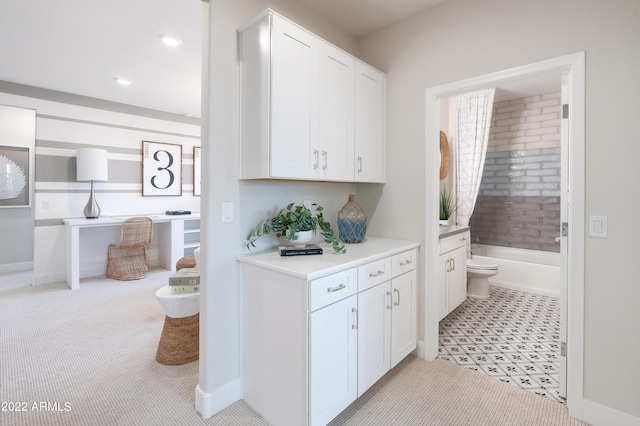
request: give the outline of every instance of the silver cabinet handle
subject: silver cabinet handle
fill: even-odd
[[[351,311],[354,315],[354,322],[352,325],[352,329],[358,329],[358,313],[357,308],[353,307]]]
[[[384,274],[384,271],[382,270],[378,270],[378,271],[374,273],[370,273],[369,275],[371,278],[379,276]]]
[[[386,294],[388,297],[389,303],[386,308],[388,309],[386,310],[391,310],[392,295],[391,292],[387,291]]]
[[[316,169],[318,168],[318,159],[319,161],[318,154],[319,154],[318,150],[314,149],[313,151],[314,157],[314,164],[313,168]]]
[[[322,169],[325,170],[327,169],[327,151],[322,151],[323,159],[324,164]]]
[[[339,291],[346,288],[346,285],[343,283],[341,283],[341,284],[335,287],[331,287],[327,288],[327,292],[330,292],[328,293]]]
[[[452,271],[455,270],[455,259],[451,259],[452,265],[451,269]]]
[[[400,266],[406,266],[412,264],[412,260],[411,259],[404,261],[400,262]]]
[[[399,289],[395,288],[394,289],[394,293],[398,294],[397,295],[397,302],[394,302],[394,306],[400,306],[400,293]]]
[[[358,155],[357,160],[359,164],[358,168],[357,173],[361,173],[362,171],[362,158],[363,157],[359,156]]]
[[[446,264],[446,272],[451,272],[452,268],[451,270],[451,259],[447,259]]]

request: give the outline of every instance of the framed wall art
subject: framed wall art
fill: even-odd
[[[29,180],[30,172],[30,156],[29,147],[17,146],[0,145],[0,208],[9,207],[30,207],[30,184]]]
[[[182,196],[182,145],[147,141],[142,141],[142,148],[143,152],[142,167],[143,186],[142,191],[143,196]]]
[[[193,147],[193,180],[194,178],[193,185],[193,196],[201,196],[201,147]]]

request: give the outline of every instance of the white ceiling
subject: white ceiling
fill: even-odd
[[[69,0],[0,0],[0,80],[76,94],[173,113],[200,117],[202,20],[204,10],[202,0],[111,0],[107,1]],[[348,32],[358,36],[369,34],[445,1],[439,0],[296,0],[304,3],[321,16]],[[173,35],[183,41],[179,47],[168,47],[161,42],[160,35]],[[127,78],[133,83],[129,86],[122,86],[115,82],[115,78]],[[519,89],[512,88],[500,95],[520,93]]]

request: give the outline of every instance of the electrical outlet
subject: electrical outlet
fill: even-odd
[[[46,200],[42,202],[42,209],[45,210],[50,210],[51,208],[51,206],[50,201]]]

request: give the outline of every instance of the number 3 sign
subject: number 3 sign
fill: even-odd
[[[142,196],[178,196],[182,195],[182,145],[142,141],[143,156],[142,167],[143,183]]]

